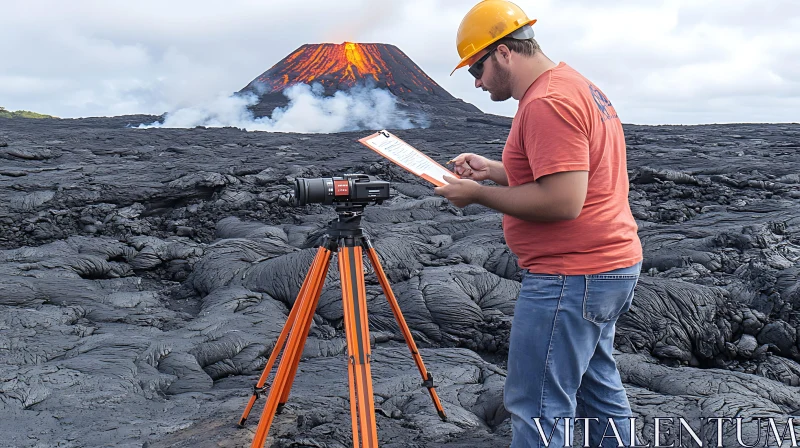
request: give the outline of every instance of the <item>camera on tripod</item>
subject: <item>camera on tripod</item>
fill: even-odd
[[[238,426],[243,427],[257,399],[263,394],[267,399],[250,448],[263,448],[275,415],[283,410],[289,396],[334,254],[337,253],[344,325],[347,344],[347,359],[353,446],[378,447],[377,428],[371,369],[371,353],[364,266],[362,258],[367,255],[422,378],[421,386],[427,389],[441,420],[446,422],[447,418],[435,388],[433,376],[426,368],[372,243],[361,225],[366,205],[379,204],[390,197],[389,183],[364,174],[347,174],[342,177],[322,178],[297,178],[295,182],[294,201],[297,206],[316,203],[334,205],[338,216],[332,220],[297,296],[290,313],[241,417]],[[267,380],[280,354],[281,359],[271,384],[267,387]]]
[[[342,177],[322,178],[295,178],[294,197],[295,205],[300,206],[317,203],[325,205],[340,204],[349,204],[360,205],[379,204],[390,198],[390,182],[382,181],[373,176],[362,174],[346,174]]]

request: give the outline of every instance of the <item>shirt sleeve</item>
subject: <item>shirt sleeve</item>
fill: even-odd
[[[535,181],[541,177],[559,172],[570,171],[589,171],[589,143],[588,132],[575,108],[565,102],[549,98],[540,98],[530,102],[525,108],[524,113],[523,145]]]

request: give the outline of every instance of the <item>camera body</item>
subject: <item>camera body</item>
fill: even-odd
[[[347,204],[358,205],[380,204],[391,197],[389,182],[380,180],[375,177],[364,174],[346,174],[342,177],[322,178],[295,178],[294,196],[296,205],[300,206],[317,203],[325,205],[343,205]]]

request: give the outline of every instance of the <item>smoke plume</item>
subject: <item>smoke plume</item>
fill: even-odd
[[[290,102],[286,107],[276,108],[270,117],[255,118],[248,107],[258,103],[258,97],[253,92],[220,97],[201,107],[182,108],[166,114],[163,123],[140,124],[139,128],[191,128],[199,126],[208,127],[233,127],[254,131],[308,133],[329,133],[364,130],[393,129],[406,129],[417,127],[410,116],[397,108],[395,96],[389,90],[357,86],[347,91],[338,91],[332,96],[323,96],[323,86],[316,83],[312,86],[300,83],[282,91]]]

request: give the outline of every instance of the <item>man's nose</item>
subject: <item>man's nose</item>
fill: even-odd
[[[474,82],[475,88],[481,88],[482,86],[482,82],[480,78],[476,78],[478,79],[475,79],[475,84]]]

